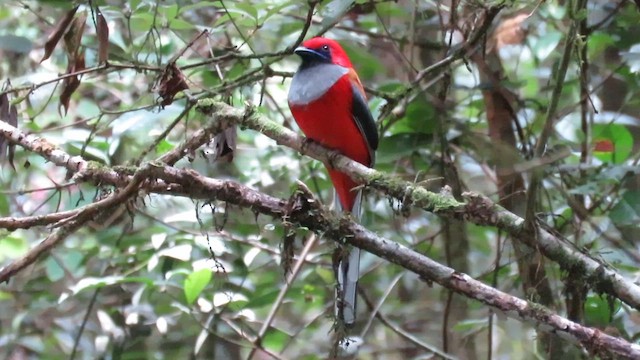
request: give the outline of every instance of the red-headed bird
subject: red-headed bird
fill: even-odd
[[[302,62],[292,81],[288,96],[289,107],[298,125],[308,138],[327,147],[338,151],[344,155],[366,166],[372,167],[374,163],[374,151],[378,145],[378,135],[376,125],[368,108],[363,87],[346,53],[336,41],[319,36],[306,41],[293,52],[302,58]],[[340,258],[337,265],[336,316],[347,325],[355,323],[357,282],[359,277],[359,266],[360,250],[353,247],[347,257]],[[361,192],[353,189],[359,185],[348,176],[328,166],[328,171],[342,209],[351,212],[355,217],[360,215]]]

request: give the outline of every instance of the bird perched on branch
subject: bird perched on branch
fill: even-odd
[[[293,78],[288,96],[289,107],[299,127],[309,139],[334,150],[366,166],[372,167],[374,163],[374,151],[378,145],[378,135],[375,123],[367,105],[366,95],[357,74],[344,50],[335,40],[317,37],[306,41],[293,52],[302,58],[302,63]],[[336,315],[347,327],[354,324],[356,316],[356,298],[360,253],[359,248],[351,248],[347,255],[340,255],[334,265],[337,280],[336,297]],[[335,189],[340,207],[358,217],[360,213],[362,190],[354,189],[359,185],[345,174],[327,165],[329,175]]]

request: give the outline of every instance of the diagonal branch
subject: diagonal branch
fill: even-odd
[[[302,226],[336,241],[345,241],[420,275],[426,281],[436,282],[446,288],[479,301],[495,310],[520,321],[531,323],[541,330],[555,334],[569,341],[581,345],[593,354],[618,358],[640,358],[640,346],[629,343],[623,339],[610,336],[598,330],[580,325],[556,314],[543,306],[514,297],[482,283],[463,273],[458,272],[404,246],[379,236],[340,214],[326,210],[301,187],[292,207],[287,200],[275,198],[235,182],[204,177],[195,171],[157,164],[148,164],[137,172],[124,190],[109,198],[104,206],[112,205],[137,192],[142,179],[146,180],[143,184],[147,190],[151,189],[159,193],[170,193],[204,199],[226,201],[261,213],[280,218],[287,213],[289,222]],[[476,217],[476,221],[500,222],[513,215],[486,201],[483,196],[468,196],[470,204],[457,206],[458,211],[467,211],[467,217]],[[85,219],[80,214],[46,239],[47,244],[58,242],[71,232],[77,230]],[[324,149],[324,154],[319,156],[327,160],[334,159],[334,165],[346,168],[352,164],[344,158]],[[228,120],[234,109],[228,106],[219,118]],[[89,178],[100,174],[99,170],[90,168],[83,178]],[[450,202],[447,195],[431,194],[434,199]],[[9,265],[0,274],[7,274],[7,269],[13,269],[16,263],[25,263],[22,259]],[[309,146],[304,152],[315,151],[322,153],[319,147]],[[249,123],[248,118],[257,117],[252,112],[245,119],[245,123]],[[435,210],[447,215],[456,212]],[[165,184],[159,187],[160,181],[149,181],[157,178]],[[182,193],[173,193],[178,188]],[[519,219],[516,223],[522,224],[523,220]],[[487,209],[494,212],[483,213]],[[87,217],[92,212],[84,212]],[[300,147],[302,142],[297,138]]]
[[[305,240],[305,245],[299,257],[298,261],[294,264],[293,268],[286,281],[284,286],[280,290],[277,297],[268,314],[254,341],[255,346],[251,350],[247,358],[248,360],[252,359],[258,349],[263,350],[262,342],[266,333],[269,330],[278,310],[284,302],[285,296],[292,285],[294,280],[299,274],[302,267],[306,260],[309,253],[318,239],[317,234],[312,234],[309,238]]]
[[[534,249],[541,251],[544,256],[558,263],[561,268],[571,274],[579,274],[599,292],[606,293],[618,298],[636,309],[640,310],[640,287],[603,263],[596,260],[572,247],[561,238],[544,229],[531,229],[526,227],[524,219],[512,213],[483,195],[472,193],[463,194],[467,202],[462,204],[447,194],[439,194],[427,191],[424,187],[414,184],[366,167],[335,152],[324,148],[317,144],[305,141],[300,136],[250,109],[238,109],[223,103],[207,100],[201,100],[199,110],[215,115],[215,120],[227,126],[232,123],[258,131],[275,140],[278,144],[287,146],[303,154],[321,161],[349,175],[355,180],[402,201],[409,206],[413,206],[443,216],[456,218],[461,217],[477,225],[494,226],[506,232],[515,239]]]
[[[196,147],[207,142],[211,136],[232,124],[256,130],[273,139],[279,144],[287,146],[301,153],[322,161],[347,174],[356,180],[412,206],[447,217],[461,218],[479,225],[497,227],[528,246],[538,250],[570,274],[580,274],[596,291],[614,296],[636,309],[640,309],[640,287],[604,264],[570,246],[557,236],[544,229],[526,229],[522,218],[506,210],[483,195],[472,193],[463,194],[467,202],[460,203],[448,194],[439,194],[428,191],[423,187],[366,167],[337,153],[310,142],[249,108],[239,109],[226,104],[206,99],[199,102],[198,109],[213,118],[184,143],[159,160],[173,163],[186,154],[189,148]],[[212,197],[231,202],[264,214],[280,216],[279,210],[284,200],[272,198],[265,202],[259,192],[239,193],[239,184],[211,178],[200,179],[196,171],[165,170],[162,176],[155,176],[165,181],[148,182],[143,185],[146,191],[162,194],[185,195],[208,199]],[[0,121],[0,136],[6,136],[19,145],[39,154],[58,165],[76,172],[82,169],[81,176],[76,175],[75,180],[122,186],[128,184],[134,171],[128,168],[116,169],[91,164],[78,157],[71,157],[42,139],[28,135],[6,123]],[[214,189],[199,193],[194,187],[196,179],[201,180],[200,188]]]
[[[235,124],[261,132],[281,144],[326,163],[348,174],[357,181],[364,183],[379,191],[413,206],[448,217],[460,217],[479,225],[494,226],[506,232],[529,247],[540,250],[546,257],[557,262],[561,268],[571,274],[581,274],[599,292],[609,294],[640,310],[640,287],[600,262],[572,248],[546,229],[526,229],[522,218],[506,210],[482,195],[471,193],[466,194],[467,203],[460,203],[449,195],[430,192],[420,186],[368,168],[337,153],[303,140],[300,136],[250,109],[238,109],[226,104],[205,99],[199,102],[198,109],[214,118],[185,142],[158,160],[168,163],[174,163],[189,151],[209,141],[210,137],[230,125]],[[28,135],[6,123],[0,121],[0,136],[5,136],[17,144],[37,153],[58,165],[75,172],[81,170],[81,176],[76,176],[76,181],[90,181],[122,186],[131,180],[126,175],[102,166],[92,166],[80,157],[72,157],[40,138]],[[144,189],[159,193],[180,193],[189,190],[189,184],[175,186],[170,183],[181,184],[179,177],[164,183],[149,183]],[[262,203],[255,203],[259,208]],[[221,180],[209,179],[214,182]]]
[[[379,236],[344,215],[330,211],[323,207],[303,188],[297,189],[299,194],[292,208],[287,201],[270,196],[235,182],[208,178],[203,176],[192,170],[182,170],[167,166],[152,168],[152,176],[168,183],[180,183],[189,191],[188,195],[193,198],[205,197],[210,200],[224,201],[275,217],[281,217],[287,213],[287,221],[299,225],[335,241],[343,241],[367,251],[417,274],[426,281],[433,281],[448,289],[478,301],[511,318],[532,324],[540,330],[555,334],[574,343],[579,344],[594,354],[619,358],[634,358],[640,356],[640,346],[629,343],[623,339],[610,336],[596,329],[585,327],[558,315],[544,306],[509,295],[472,278],[464,273],[460,273],[400,244]]]
[[[86,206],[75,214],[60,221],[61,226],[50,235],[19,259],[14,261],[7,266],[0,269],[0,283],[6,282],[14,275],[23,269],[32,264],[43,254],[47,252],[54,247],[61,241],[84,225],[88,221],[95,217],[99,212],[108,210],[121,204],[137,194],[137,190],[140,184],[146,179],[149,166],[147,165],[139,170],[125,188],[111,196]]]

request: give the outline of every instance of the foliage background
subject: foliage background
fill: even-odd
[[[640,198],[637,173],[638,149],[638,7],[628,1],[508,2],[476,50],[493,67],[498,60],[501,86],[518,99],[511,104],[522,131],[514,148],[489,134],[496,115],[488,105],[492,90],[477,59],[469,56],[418,82],[419,71],[450,54],[478,24],[479,14],[492,2],[360,1],[333,0],[316,3],[309,36],[325,30],[345,47],[370,93],[370,106],[383,135],[375,168],[438,191],[444,185],[504,198],[497,169],[507,168],[529,177],[533,147],[543,127],[568,30],[574,20],[586,23],[584,35],[575,42],[547,149],[565,154],[555,163],[533,163],[543,176],[535,210],[540,219],[572,243],[633,279],[638,273],[637,241]],[[283,51],[295,43],[304,27],[310,3],[299,1],[95,1],[108,23],[108,66],[99,67],[100,41],[91,5],[84,1],[6,1],[0,9],[0,76],[19,112],[19,127],[57,144],[69,153],[114,166],[154,159],[175,147],[201,126],[203,119],[191,109],[181,92],[169,106],[160,105],[158,89],[162,72],[173,60],[182,71],[191,96],[215,96],[239,107],[252,103],[269,118],[295,129],[286,102],[287,88],[299,60]],[[118,212],[97,218],[0,289],[0,355],[15,358],[246,358],[261,326],[285,281],[281,260],[282,222],[221,202],[205,203],[187,198],[151,195],[140,197],[135,208],[122,205]],[[462,299],[370,254],[362,258],[361,315],[353,334],[362,336],[359,358],[429,358],[432,347],[465,358],[552,358],[530,326],[496,316],[479,303]],[[525,290],[511,243],[498,229],[464,223],[446,224],[434,214],[408,209],[381,194],[369,195],[363,225],[382,236],[415,249],[506,292],[535,301],[540,299]],[[331,349],[333,282],[330,240],[314,246],[300,273],[294,278],[256,358],[325,358]],[[241,130],[233,162],[210,162],[199,154],[176,164],[215,178],[231,178],[274,196],[288,198],[300,178],[326,203],[332,202],[331,186],[323,166],[255,132]],[[111,193],[113,188],[73,183],[62,169],[18,148],[12,164],[5,160],[0,177],[0,215],[17,217],[73,209]],[[87,70],[65,109],[60,100],[65,84],[59,80],[31,89],[68,72],[70,50],[60,43],[43,63],[44,44],[58,21],[77,3],[88,16],[80,41]],[[576,320],[635,342],[639,333],[637,313],[585,285]],[[0,263],[10,263],[51,232],[47,226],[0,232]],[[571,318],[571,277],[548,261],[543,264],[553,297],[549,306]],[[155,138],[178,120],[167,136],[147,153]],[[299,228],[296,246],[299,252],[309,233]],[[567,346],[559,352],[580,354]]]

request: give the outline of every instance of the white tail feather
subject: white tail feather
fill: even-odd
[[[337,268],[337,285],[335,299],[335,313],[337,318],[340,318],[345,325],[350,326],[354,324],[356,319],[357,291],[357,283],[359,279],[360,255],[360,249],[355,247],[350,247],[348,257],[341,256]],[[352,216],[358,220],[361,216],[362,194],[362,190],[359,190],[352,210]],[[340,202],[336,201],[339,207]]]

